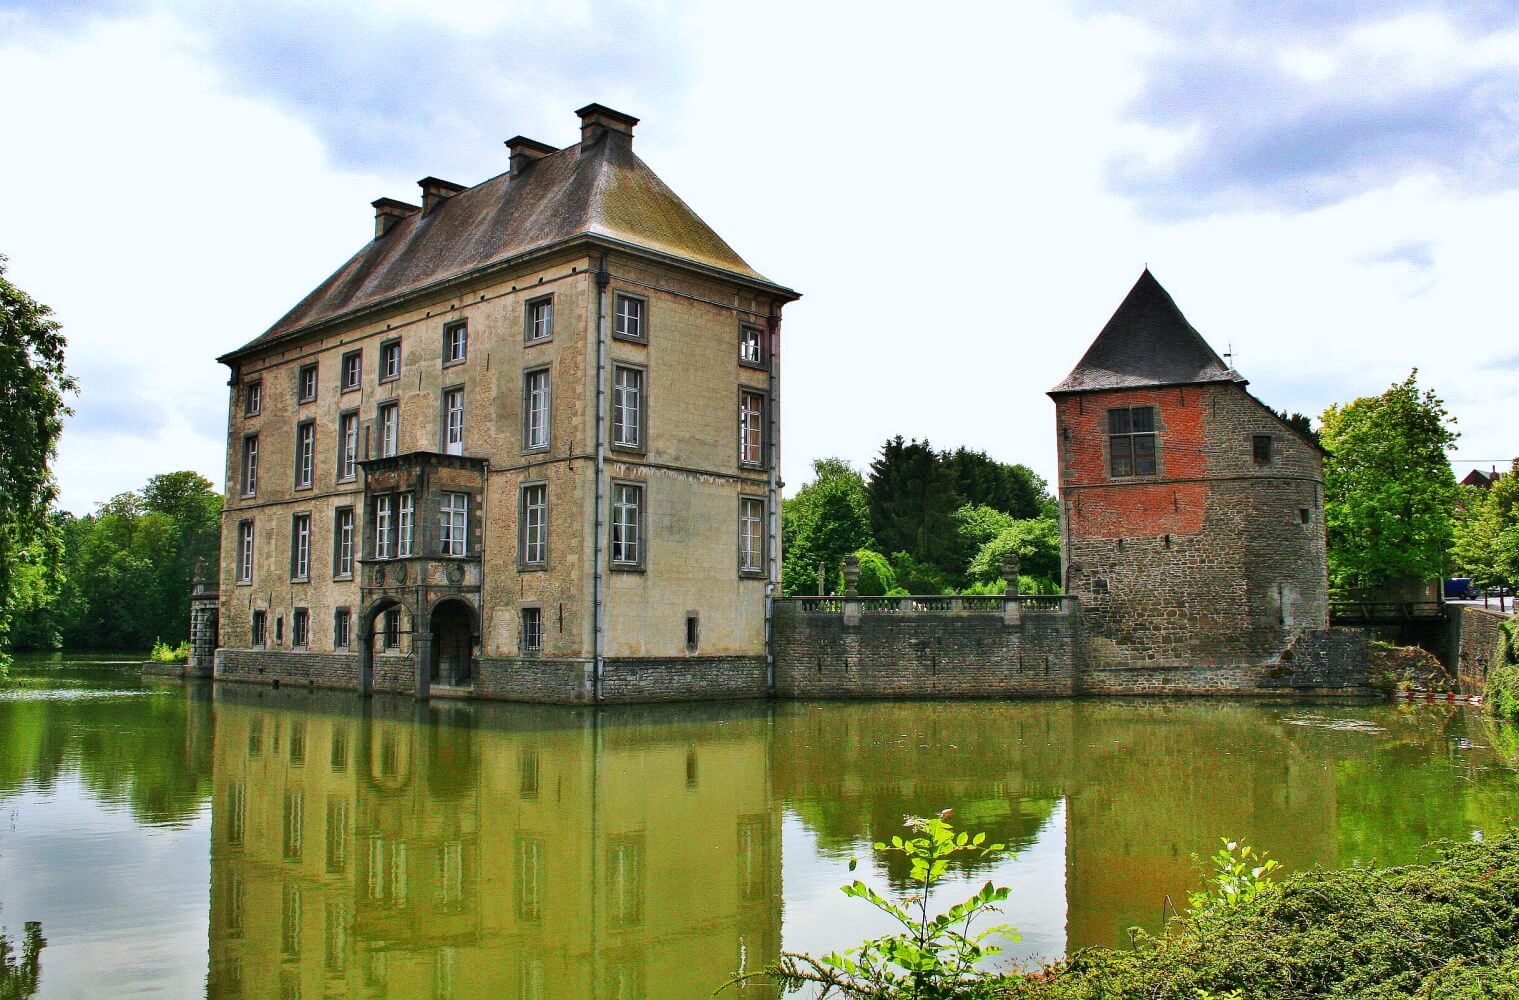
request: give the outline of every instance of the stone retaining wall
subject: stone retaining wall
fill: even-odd
[[[1494,654],[1500,625],[1509,619],[1507,615],[1481,608],[1463,605],[1459,607],[1456,620],[1459,633],[1457,661],[1457,676],[1460,694],[1479,695],[1485,693],[1487,672]]]

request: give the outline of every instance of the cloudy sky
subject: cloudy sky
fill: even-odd
[[[1053,473],[1053,411],[1043,392],[1064,376],[1147,263],[1217,350],[1227,350],[1267,403],[1316,415],[1329,403],[1378,392],[1416,367],[1459,419],[1458,474],[1519,453],[1519,346],[1513,306],[1519,251],[1519,3],[1483,0],[1342,4],[1189,0],[1142,6],[1099,0],[933,5],[495,2],[472,8],[430,0],[379,0],[346,6],[291,2],[206,5],[172,0],[0,0],[0,93],[7,94],[0,239],[11,279],[57,309],[82,387],[58,459],[63,505],[79,513],[161,471],[190,467],[221,483],[227,373],[211,359],[258,334],[371,236],[374,197],[416,198],[415,179],[432,174],[471,185],[506,169],[503,139],[521,132],[562,146],[577,139],[573,109],[594,100],[639,116],[638,153],[759,271],[806,294],[785,316],[785,479],[798,486],[815,456],[841,455],[863,466],[890,434],[967,445]]]

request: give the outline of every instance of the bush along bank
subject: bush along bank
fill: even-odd
[[[1519,619],[1511,619],[1500,626],[1485,684],[1484,701],[1491,711],[1501,718],[1519,722]]]
[[[1305,872],[1262,887],[1250,897],[1229,902],[1217,893],[1179,918],[1160,936],[1140,935],[1133,950],[1086,949],[1033,975],[1007,978],[987,995],[1020,1000],[1221,1000],[1426,997],[1456,1000],[1519,996],[1519,830],[1485,843],[1440,843],[1427,847],[1431,860],[1409,866]]]

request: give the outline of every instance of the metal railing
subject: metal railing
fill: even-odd
[[[1394,623],[1415,620],[1443,620],[1447,615],[1444,603],[1439,601],[1334,601],[1329,603],[1330,621],[1339,623],[1358,622],[1381,622]]]
[[[1070,595],[1019,595],[1011,597],[992,595],[914,595],[881,597],[808,596],[775,598],[776,605],[805,615],[834,615],[846,613],[846,605],[857,605],[860,615],[968,614],[1005,614],[1009,604],[1016,605],[1024,613],[1063,613],[1074,607],[1079,599]]]

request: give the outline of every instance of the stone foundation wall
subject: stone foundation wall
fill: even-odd
[[[1469,606],[1450,606],[1457,614],[1456,620],[1459,633],[1459,641],[1457,659],[1457,677],[1460,693],[1474,695],[1485,694],[1487,673],[1497,643],[1499,627],[1509,616],[1485,609]]]
[[[357,653],[329,653],[281,650],[220,648],[216,651],[214,677],[218,680],[272,684],[277,680],[281,685],[311,686],[322,688],[359,690],[359,658]],[[410,693],[416,688],[413,661],[409,656],[380,654],[374,657],[373,684],[375,692]]]
[[[703,657],[694,656],[673,659],[637,658],[606,660],[602,688],[602,701],[615,703],[726,699],[762,698],[768,695],[766,662],[764,657],[721,656]]]
[[[787,698],[951,698],[1033,696],[1067,696],[1073,693],[1077,649],[1074,640],[1080,616],[1067,613],[1027,613],[1018,625],[1007,625],[1002,614],[867,614],[851,625],[842,613],[810,614],[778,601],[773,633],[777,696]]]

